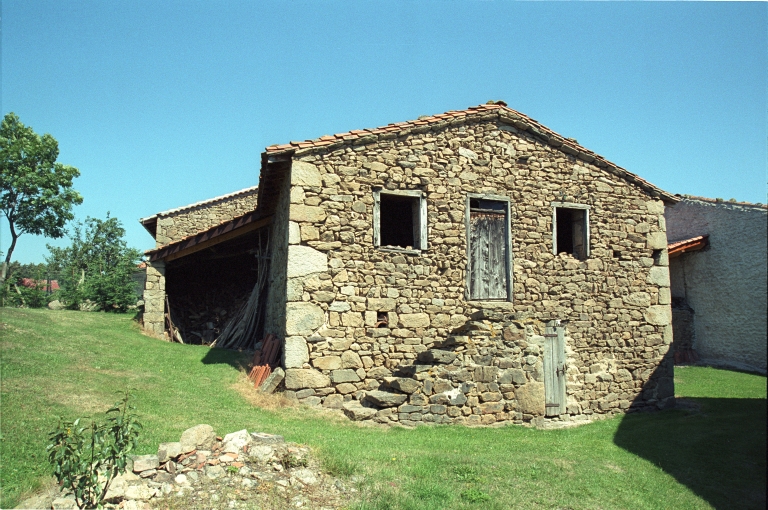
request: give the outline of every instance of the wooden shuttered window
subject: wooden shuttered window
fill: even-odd
[[[474,300],[508,300],[509,294],[508,269],[509,265],[507,204],[503,202],[474,199],[470,201],[469,223],[468,276],[469,299]]]
[[[545,396],[545,416],[557,416],[566,413],[566,383],[567,361],[565,351],[565,328],[554,321],[546,325],[543,368],[544,372]]]
[[[580,260],[584,260],[587,258],[586,241],[585,234],[586,226],[585,222],[586,216],[586,210],[573,210],[571,217],[573,236],[573,255]]]

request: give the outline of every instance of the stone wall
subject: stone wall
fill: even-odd
[[[430,421],[476,423],[529,420],[543,414],[542,333],[547,320],[567,321],[567,410],[560,420],[645,407],[663,407],[673,401],[672,365],[667,355],[672,338],[669,282],[663,202],[652,199],[635,185],[497,121],[468,123],[424,130],[400,137],[384,135],[330,151],[306,152],[294,157],[291,179],[285,350],[286,388],[307,403],[346,408],[349,415],[388,423]],[[469,301],[465,298],[467,258],[465,207],[468,193],[487,193],[510,198],[513,292],[511,302]],[[424,251],[373,248],[373,187],[389,190],[423,190],[427,203],[428,245]],[[590,257],[583,261],[566,254],[553,255],[553,206],[556,201],[589,206]]]
[[[157,214],[155,239],[157,248],[209,229],[220,223],[255,210],[258,189],[253,187],[186,207]],[[143,297],[145,303],[143,317],[145,333],[163,339],[165,327],[165,262],[155,261],[147,265]]]
[[[171,243],[206,230],[223,222],[253,211],[256,207],[258,189],[255,187],[180,209],[158,214],[155,239],[158,247]]]
[[[667,210],[666,215],[670,241],[682,240],[709,233],[709,246],[703,250],[684,254],[671,260],[670,265],[673,297],[684,299],[695,312],[695,331],[693,347],[705,363],[766,372],[767,343],[766,298],[768,294],[768,210],[761,206],[687,198]]]
[[[146,271],[145,287],[143,296],[144,302],[143,325],[144,330],[147,334],[159,338],[164,338],[165,321],[164,317],[165,307],[165,264],[162,260],[153,262],[147,262]]]

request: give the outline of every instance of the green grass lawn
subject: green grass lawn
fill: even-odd
[[[623,416],[571,429],[542,431],[515,426],[496,428],[469,428],[457,426],[421,427],[413,430],[356,425],[326,413],[301,408],[280,408],[270,411],[253,406],[242,394],[242,365],[247,362],[237,353],[166,343],[142,336],[129,316],[63,311],[4,309],[0,309],[0,345],[2,388],[0,407],[0,507],[8,508],[51,476],[45,455],[46,437],[60,415],[70,419],[104,412],[126,388],[134,388],[138,410],[145,425],[139,453],[152,453],[160,442],[177,440],[183,430],[199,423],[209,423],[221,435],[244,428],[285,435],[286,439],[311,445],[331,472],[357,480],[364,496],[355,509],[510,508],[634,509],[639,508],[765,508],[766,467],[766,377],[699,367],[676,369],[677,394],[684,397],[685,409]]]

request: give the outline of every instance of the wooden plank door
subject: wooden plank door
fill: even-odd
[[[557,325],[557,321],[552,321],[547,325],[545,334],[544,365],[545,400],[545,416],[558,416],[566,412],[566,362],[565,349],[564,326]]]
[[[470,299],[507,299],[507,289],[506,216],[504,212],[488,211],[470,211],[470,256],[469,265]]]

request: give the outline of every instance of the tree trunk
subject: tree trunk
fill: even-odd
[[[13,222],[9,221],[9,225],[12,238],[12,241],[7,253],[5,260],[0,267],[0,288],[4,285],[6,279],[7,273],[8,268],[11,260],[12,254],[16,244],[18,236],[14,228]]]

